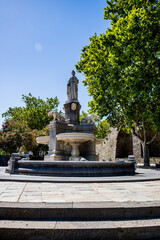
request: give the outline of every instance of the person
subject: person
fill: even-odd
[[[68,79],[67,87],[67,91],[68,101],[73,100],[78,100],[78,86],[79,80],[78,80],[76,76],[75,78],[75,72],[76,71],[72,70],[72,77],[70,77],[69,81]]]

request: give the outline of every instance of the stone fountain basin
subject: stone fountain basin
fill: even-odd
[[[36,142],[40,144],[45,144],[49,145],[49,136],[41,136],[36,138]],[[96,141],[96,145],[98,145],[102,144],[104,140],[102,139],[95,139]],[[93,134],[88,134],[91,135]],[[94,138],[93,139],[94,141]]]
[[[36,138],[36,142],[39,144],[45,144],[49,145],[49,136],[41,136]]]
[[[9,173],[22,174],[52,176],[77,177],[93,177],[112,176],[131,175],[135,174],[135,163],[131,162],[109,162],[87,161],[55,161],[49,162],[51,161],[43,161],[29,160],[21,159],[23,160],[18,160],[14,166],[14,170],[12,173],[12,167],[11,169],[9,165],[5,171]]]
[[[89,141],[94,141],[95,139],[95,138],[94,134],[84,133],[75,132],[72,132],[68,133],[61,133],[56,135],[57,141],[63,141],[70,144],[72,147],[71,154],[71,158],[70,156],[69,161],[76,161],[81,159],[80,154],[79,147],[81,144],[81,143]]]
[[[69,133],[61,133],[56,135],[57,140],[59,141],[59,140],[67,142],[75,142],[80,143],[88,141],[94,141],[95,139],[95,138],[94,134],[87,133],[71,132]]]

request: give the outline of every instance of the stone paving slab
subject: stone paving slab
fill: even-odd
[[[36,236],[44,236],[49,239],[60,239],[59,236],[65,236],[65,239],[77,239],[77,235],[81,239],[89,239],[88,236],[94,236],[96,233],[97,239],[101,239],[102,235],[106,239],[128,239],[132,240],[139,239],[143,239],[144,235],[150,236],[145,239],[151,239],[151,235],[155,239],[160,239],[160,222],[159,215],[152,216],[159,213],[160,199],[160,173],[159,169],[148,169],[138,168],[136,176],[132,176],[93,178],[94,179],[83,178],[67,180],[67,178],[60,178],[37,176],[24,176],[10,175],[5,173],[4,168],[0,168],[0,210],[12,215],[16,211],[21,212],[21,215],[25,214],[32,215],[33,211],[36,211],[36,216],[38,217],[36,209],[39,209],[39,218],[43,211],[48,218],[47,211],[50,213],[52,208],[66,208],[65,212],[70,209],[82,208],[90,212],[90,208],[100,208],[104,214],[104,208],[107,208],[107,215],[110,209],[116,208],[116,211],[128,218],[132,215],[144,215],[144,219],[127,220],[115,220],[101,221],[52,221],[27,221],[23,220],[15,221],[12,218],[0,221],[0,239],[23,239],[28,239],[27,236]],[[26,210],[22,213],[19,208],[21,208]],[[152,212],[150,219],[148,213]],[[27,208],[31,208],[28,212]]]
[[[104,182],[99,177],[92,180],[88,180],[88,178],[81,178],[76,181],[69,178],[68,182],[66,182],[66,178],[62,178],[56,181],[54,177],[33,176],[13,175],[5,174],[5,167],[0,167],[0,202],[11,202],[26,203],[24,202],[33,203],[67,203],[71,202],[75,203],[96,202],[133,202],[160,201],[160,169],[151,168],[147,169],[139,168],[137,170],[138,174],[134,176],[108,177],[103,178]]]
[[[2,181],[4,182],[0,182],[0,202],[44,202],[51,203],[63,202],[61,203],[70,202],[106,202],[112,202],[110,201],[119,202],[125,202],[127,201],[132,202],[155,201],[160,201],[160,181],[133,182],[113,183],[58,183],[49,183],[43,182],[39,183],[33,182],[34,183],[26,182],[6,182]]]

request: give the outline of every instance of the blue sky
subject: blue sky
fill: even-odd
[[[95,33],[99,34],[105,32],[109,26],[109,22],[103,19],[103,11],[106,4],[106,0],[0,0],[0,128],[3,121],[1,114],[8,110],[8,107],[23,106],[22,98],[22,94],[27,95],[30,93],[34,96],[44,99],[57,96],[60,101],[59,110],[62,110],[64,104],[67,99],[66,92],[66,84],[71,74],[72,69],[75,69],[75,64],[79,61],[82,48],[89,43],[89,38]],[[82,81],[84,78],[82,74],[77,73],[76,76],[80,80],[79,87],[79,100],[82,106],[82,110],[87,111],[89,98],[86,87],[84,87]]]

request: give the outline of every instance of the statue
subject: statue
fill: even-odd
[[[72,77],[70,77],[69,81],[68,79],[67,87],[67,91],[68,101],[74,100],[78,100],[78,86],[79,80],[78,80],[76,76],[75,78],[75,72],[76,71],[72,70]]]
[[[53,116],[53,120],[57,120],[61,122],[65,122],[65,119],[62,115],[61,117],[61,113],[60,115],[57,111],[52,111],[48,113],[49,118],[50,117]]]
[[[98,120],[99,121],[100,120],[99,116],[95,115],[91,113],[92,114],[87,116],[83,118],[82,117],[81,123],[87,123],[88,122],[92,123],[95,121],[93,120]]]

